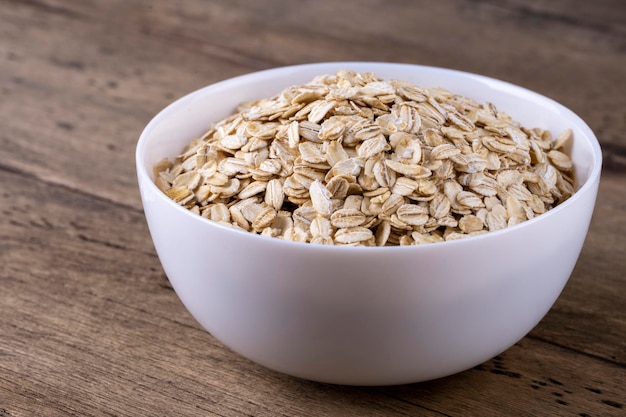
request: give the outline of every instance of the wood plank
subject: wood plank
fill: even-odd
[[[623,389],[626,379],[624,368],[610,366],[606,369],[593,359],[531,339],[526,338],[496,358],[471,370],[454,376],[420,384],[386,388],[381,389],[395,398],[400,398],[417,405],[426,405],[452,416],[476,415],[481,416],[582,416],[587,415],[620,416],[624,413]]]
[[[170,3],[166,2],[28,1],[0,0],[0,80],[1,163],[67,186],[90,190],[99,196],[139,206],[134,179],[133,152],[137,137],[152,115],[176,97],[217,80],[271,66],[326,60],[389,60],[444,66],[482,73],[518,83],[552,97],[571,107],[589,123],[606,147],[607,169],[619,172],[626,170],[624,132],[626,124],[618,109],[626,107],[625,95],[605,93],[624,83],[622,23],[608,20],[609,30],[596,29],[595,21],[614,14],[612,8],[597,8],[590,25],[576,25],[566,20],[553,22],[538,12],[534,15],[515,3],[472,2],[465,0],[429,3],[425,14],[425,4],[398,2],[383,5],[373,2],[367,8],[358,2],[307,2],[303,5],[273,1],[245,3],[231,1]],[[84,153],[99,154],[87,162]],[[569,9],[566,1],[557,14]]]
[[[168,415],[323,415],[466,415],[470,412],[480,415],[559,414],[574,412],[595,415],[620,415],[623,409],[624,364],[618,363],[533,338],[527,338],[497,358],[467,372],[441,380],[399,387],[375,388],[338,387],[299,380],[268,371],[230,352],[195,323],[171,291],[154,255],[142,214],[137,210],[17,173],[0,170],[0,182],[6,185],[1,194],[0,249],[0,278],[4,285],[0,300],[0,398],[9,415],[133,415],[157,413]],[[596,324],[606,319],[597,305]],[[603,294],[603,298],[590,300],[588,306],[611,298]],[[623,322],[617,322],[619,335],[624,333]],[[556,343],[567,345],[557,334]],[[599,287],[606,293],[616,288]]]
[[[349,400],[340,391],[322,389],[313,393],[307,388],[310,384],[268,371],[230,352],[197,325],[184,309],[168,284],[153,253],[142,214],[138,211],[17,174],[0,171],[0,180],[7,185],[1,192],[0,249],[0,280],[3,284],[0,303],[0,405],[11,415],[188,415],[304,415],[326,409],[345,415],[411,415],[415,409],[430,417],[438,414],[383,395],[354,392]]]
[[[69,18],[64,14],[49,14],[46,19],[32,11],[27,3],[20,7],[0,5],[0,82],[0,122],[3,127],[0,137],[0,164],[23,170],[57,183],[88,190],[102,197],[124,201],[139,207],[134,168],[134,147],[143,127],[157,111],[176,97],[204,85],[207,79],[214,81],[233,66],[217,60],[201,71],[193,69],[186,74],[182,68],[200,68],[204,66],[193,55],[180,53],[173,43],[166,47],[147,36],[131,36],[123,31],[109,30],[105,24]],[[33,51],[32,45],[41,45]]]

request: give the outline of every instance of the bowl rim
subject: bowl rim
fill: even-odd
[[[542,94],[521,86],[495,78],[479,74],[455,69],[424,65],[394,62],[362,61],[329,61],[276,67],[247,73],[221,80],[192,91],[178,98],[156,113],[142,131],[136,144],[135,157],[136,170],[140,189],[146,184],[160,199],[186,216],[190,216],[208,227],[215,227],[255,239],[265,244],[272,243],[280,246],[285,245],[292,248],[311,248],[308,250],[353,251],[410,251],[423,250],[427,248],[466,244],[480,240],[496,238],[501,235],[513,233],[520,229],[545,220],[565,210],[593,189],[600,178],[603,158],[599,141],[592,130],[583,119],[566,106]],[[420,71],[446,73],[459,77],[465,77],[481,81],[509,94],[513,92],[540,100],[549,105],[554,106],[564,113],[584,133],[585,139],[592,151],[592,167],[586,180],[568,200],[534,218],[506,228],[460,239],[429,244],[402,246],[357,246],[327,245],[290,241],[261,235],[220,224],[198,215],[179,205],[169,198],[157,187],[146,168],[144,157],[149,135],[153,128],[183,105],[214,90],[262,76],[317,68],[351,69],[355,67],[390,67],[416,69]],[[376,72],[374,68],[370,72]]]

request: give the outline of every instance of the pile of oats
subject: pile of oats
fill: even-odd
[[[505,228],[540,215],[570,197],[574,192],[573,164],[563,147],[572,139],[572,130],[567,130],[554,140],[549,132],[538,128],[526,129],[489,103],[482,104],[439,88],[422,88],[403,81],[385,81],[370,73],[341,72],[320,76],[304,85],[287,88],[276,96],[242,105],[235,114],[215,124],[203,136],[192,141],[174,161],[163,159],[154,168],[156,185],[175,202],[208,219],[254,233],[293,241],[323,244],[381,246],[422,244],[463,238]]]

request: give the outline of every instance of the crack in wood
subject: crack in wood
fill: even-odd
[[[81,240],[86,242],[93,243],[105,246],[110,248],[117,249],[126,250],[130,250],[125,246],[107,241],[102,240],[89,237],[83,234],[77,234],[77,237]]]
[[[521,19],[526,19],[551,23],[558,23],[579,28],[584,28],[601,33],[616,35],[621,35],[611,25],[601,22],[585,20],[574,16],[556,13],[544,10],[540,10],[526,5],[515,5],[508,1],[490,0],[466,0],[473,3],[482,3],[508,10],[516,14]]]
[[[618,361],[613,358],[608,358],[594,354],[589,353],[584,351],[558,343],[552,340],[550,340],[530,334],[525,337],[530,339],[538,341],[549,344],[562,349],[594,359],[599,360],[606,363],[626,369],[626,364]]]
[[[5,2],[28,6],[39,9],[41,11],[47,13],[59,15],[74,19],[84,18],[85,16],[82,14],[64,7],[49,4],[45,2],[36,0],[2,0]]]
[[[90,193],[81,189],[69,186],[65,184],[47,180],[33,173],[14,166],[5,164],[0,161],[0,170],[8,173],[20,176],[22,178],[39,182],[48,186],[54,187],[75,194],[83,196],[98,202],[107,204],[136,213],[143,215],[143,209],[124,203],[119,202],[96,194]]]

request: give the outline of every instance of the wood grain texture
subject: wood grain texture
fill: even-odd
[[[317,61],[354,60],[387,60],[449,67],[481,73],[517,83],[562,102],[583,117],[606,145],[608,169],[626,169],[624,140],[626,97],[605,93],[624,86],[626,37],[619,21],[606,31],[548,19],[540,13],[531,14],[515,3],[494,4],[486,1],[403,2],[286,2],[274,1],[252,2],[226,0],[209,2],[73,1],[54,2],[56,9],[42,1],[0,0],[3,24],[0,30],[0,72],[3,82],[0,108],[5,117],[0,143],[7,156],[1,161],[55,181],[139,206],[134,180],[132,150],[145,123],[171,100],[203,85],[253,70],[275,66]],[[603,7],[605,16],[613,15],[618,3]],[[98,152],[99,158],[87,161],[83,152]],[[571,11],[566,1],[562,10]],[[104,179],[109,186],[98,186]]]
[[[4,319],[0,324],[0,370],[0,391],[9,408],[30,415],[148,415],[155,413],[190,415],[207,412],[211,415],[326,415],[316,408],[322,403],[331,415],[445,415],[497,415],[497,410],[506,409],[509,415],[556,413],[567,410],[601,411],[619,416],[626,364],[601,356],[586,346],[562,346],[542,340],[545,336],[527,338],[497,358],[464,373],[437,381],[400,387],[366,388],[337,387],[298,380],[263,369],[226,349],[195,323],[175,296],[153,253],[141,212],[59,186],[50,186],[19,173],[0,172],[0,181],[7,185],[2,194],[3,219],[0,230],[3,291],[2,310]],[[624,341],[617,336],[596,344],[607,347]],[[602,305],[608,312],[619,310],[621,302],[616,298],[613,305]],[[595,290],[596,286],[590,281],[581,291]],[[495,394],[515,390],[515,398]],[[594,321],[612,320],[607,312]],[[567,318],[559,321],[573,326],[578,322]],[[568,335],[558,334],[554,339],[559,343]],[[612,299],[598,289],[603,301]],[[624,329],[623,320],[612,324]]]
[[[561,0],[330,1],[158,0],[0,0],[0,335],[0,416],[243,416],[544,416],[620,416],[626,413],[626,306],[626,257],[626,137],[626,5],[620,0],[577,1]],[[605,160],[596,210],[580,259],[569,282],[553,309],[527,337],[498,357],[462,374],[424,383],[393,387],[356,388],[313,383],[271,372],[231,352],[197,324],[180,303],[162,271],[144,221],[135,178],[134,149],[139,134],[151,117],[172,100],[204,85],[247,72],[281,65],[338,60],[394,61],[449,67],[483,74],[516,83],[556,99],[575,111],[591,126],[601,142]]]

